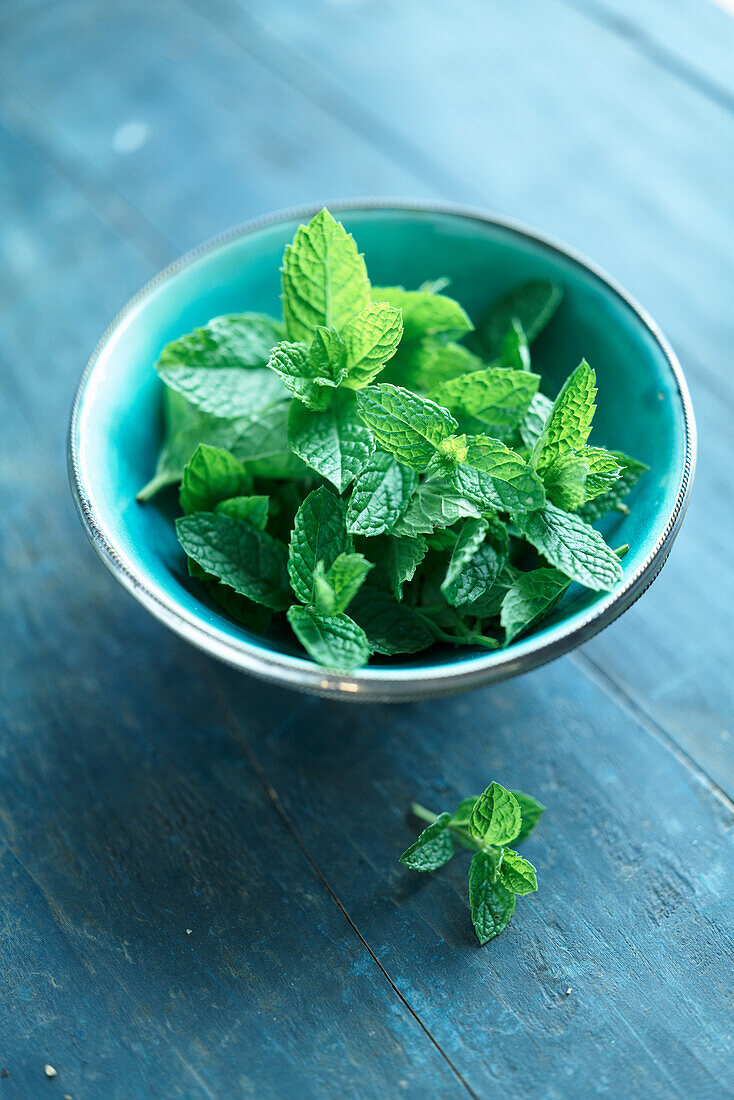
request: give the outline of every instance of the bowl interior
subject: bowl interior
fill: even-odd
[[[599,276],[571,257],[514,229],[467,215],[422,210],[351,208],[338,214],[364,253],[372,282],[416,287],[429,278],[450,277],[450,290],[476,321],[493,298],[517,284],[532,278],[553,278],[561,283],[566,296],[555,318],[533,346],[533,368],[543,375],[543,390],[551,397],[583,355],[598,375],[598,407],[591,442],[626,451],[651,467],[633,493],[631,514],[608,519],[603,532],[613,545],[629,542],[630,550],[624,561],[625,576],[631,576],[645,560],[664,531],[679,492],[686,456],[686,438],[683,402],[664,350],[633,308]],[[75,424],[79,478],[98,525],[119,560],[158,599],[227,639],[303,657],[289,642],[263,640],[227,619],[187,578],[184,559],[174,535],[175,493],[166,494],[145,505],[136,504],[135,493],[152,475],[162,432],[161,389],[153,365],[164,344],[216,315],[244,310],[280,314],[279,266],[285,244],[290,241],[301,218],[289,218],[236,235],[184,262],[141,294],[108,336],[86,381]],[[551,632],[582,622],[592,607],[609,596],[573,587],[553,618],[531,637],[515,644],[530,650]],[[380,667],[416,668],[478,660],[490,665],[495,655],[437,649],[411,659],[381,663]]]

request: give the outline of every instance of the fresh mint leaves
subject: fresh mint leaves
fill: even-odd
[[[481,945],[501,934],[514,913],[516,897],[537,891],[537,873],[533,865],[508,845],[525,840],[536,826],[545,808],[531,796],[519,791],[510,791],[494,781],[481,795],[463,799],[454,812],[435,814],[418,804],[411,806],[413,815],[429,823],[417,839],[400,857],[400,861],[411,869],[424,872],[437,870],[451,859],[457,850],[457,844],[474,852],[469,868],[469,899],[473,924]]]
[[[545,394],[534,342],[561,305],[561,287],[540,279],[509,290],[474,325],[444,278],[427,279],[418,289],[372,285],[355,240],[323,209],[287,245],[281,270],[283,319],[246,312],[219,317],[168,344],[160,354],[156,369],[165,386],[165,435],[153,479],[138,493],[142,502],[180,481],[177,537],[187,557],[191,585],[252,631],[289,629],[314,662],[341,670],[446,644],[488,649],[511,644],[548,616],[573,581],[595,590],[611,590],[622,578],[621,561],[591,524],[608,513],[626,513],[628,496],[647,467],[629,456],[589,442],[596,402],[596,375],[583,359],[554,398]],[[508,920],[517,894],[534,881],[524,862],[503,847],[518,822],[515,803],[520,803],[524,823],[531,809],[499,788],[477,800],[463,826],[482,836],[471,872],[477,924],[485,936]],[[429,863],[447,851],[454,818],[413,848]]]

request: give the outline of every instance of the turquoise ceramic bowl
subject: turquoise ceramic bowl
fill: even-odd
[[[317,667],[296,648],[268,642],[225,618],[187,577],[183,555],[175,539],[171,503],[136,504],[135,493],[151,477],[161,436],[161,385],[152,366],[165,343],[220,314],[245,310],[279,314],[279,267],[284,246],[314,210],[289,211],[249,223],[183,257],[155,279],[129,303],[102,338],[81,380],[71,418],[69,450],[72,487],[86,531],[105,564],[141,604],[185,639],[239,669],[286,686],[337,697],[384,701],[416,699],[469,689],[531,669],[582,643],[615,619],[639,597],[663,565],[686,511],[695,461],[695,424],[681,367],[661,333],[635,302],[599,269],[561,245],[529,229],[470,210],[414,204],[355,202],[334,207],[364,252],[373,282],[414,287],[431,277],[449,276],[452,292],[476,319],[491,300],[524,279],[551,278],[563,284],[565,299],[555,319],[534,345],[533,359],[551,394],[584,355],[598,372],[599,404],[592,441],[623,450],[646,462],[651,469],[633,492],[631,514],[612,519],[604,532],[613,545],[629,543],[622,582],[613,593],[594,593],[574,586],[549,622],[505,650],[476,652],[437,648],[411,659],[376,664],[347,675]]]

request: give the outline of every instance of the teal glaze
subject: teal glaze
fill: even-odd
[[[521,671],[570,648],[613,619],[640,594],[664,560],[687,503],[695,449],[693,421],[680,369],[660,336],[629,299],[598,272],[562,248],[527,231],[468,212],[367,204],[341,208],[339,216],[364,252],[372,282],[414,287],[430,277],[449,276],[452,291],[476,321],[492,299],[524,280],[546,277],[560,281],[566,294],[558,314],[533,347],[534,367],[543,375],[545,391],[551,396],[583,355],[598,375],[598,408],[591,442],[627,451],[651,467],[631,499],[631,513],[608,520],[603,532],[613,545],[629,543],[622,589],[635,577],[639,588],[618,599],[574,587],[553,618],[533,635],[496,654],[437,649],[414,659],[376,665],[344,678],[318,670],[295,648],[258,638],[205,602],[202,592],[189,582],[172,526],[171,496],[140,506],[134,496],[152,473],[161,436],[161,387],[152,366],[164,344],[220,313],[249,310],[279,314],[279,265],[284,247],[305,216],[287,215],[245,227],[181,260],[141,292],[105,335],[81,384],[70,434],[72,470],[83,518],[108,565],[145,605],[195,643],[240,666],[282,652],[291,671],[250,669],[294,685],[329,693],[360,693],[380,697],[404,697],[441,692],[460,688]],[[439,671],[440,684],[417,683]],[[245,659],[230,651],[232,642]]]

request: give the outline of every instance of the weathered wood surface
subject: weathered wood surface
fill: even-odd
[[[0,9],[0,375],[2,379],[0,665],[0,1059],[0,1097],[306,1096],[443,1095],[720,1097],[734,1092],[730,1050],[732,967],[731,794],[732,493],[731,470],[734,115],[729,102],[734,21],[712,6],[619,0],[353,4],[278,0],[266,6],[223,0],[106,5],[96,0],[8,0]],[[400,708],[347,709],[265,687],[211,663],[168,633],[124,596],[84,543],[66,488],[63,451],[66,415],[84,359],[114,312],[164,261],[228,225],[281,205],[365,193],[418,195],[477,202],[538,224],[594,256],[643,300],[675,341],[692,384],[703,449],[691,513],[662,577],[642,601],[581,653],[517,681],[460,699]],[[424,880],[395,863],[413,833],[404,811],[413,797],[441,809],[494,777],[535,792],[550,808],[527,853],[541,869],[541,892],[520,902],[511,930],[483,950],[472,943],[461,864]],[[42,1076],[45,1061],[60,1071],[53,1083]]]

